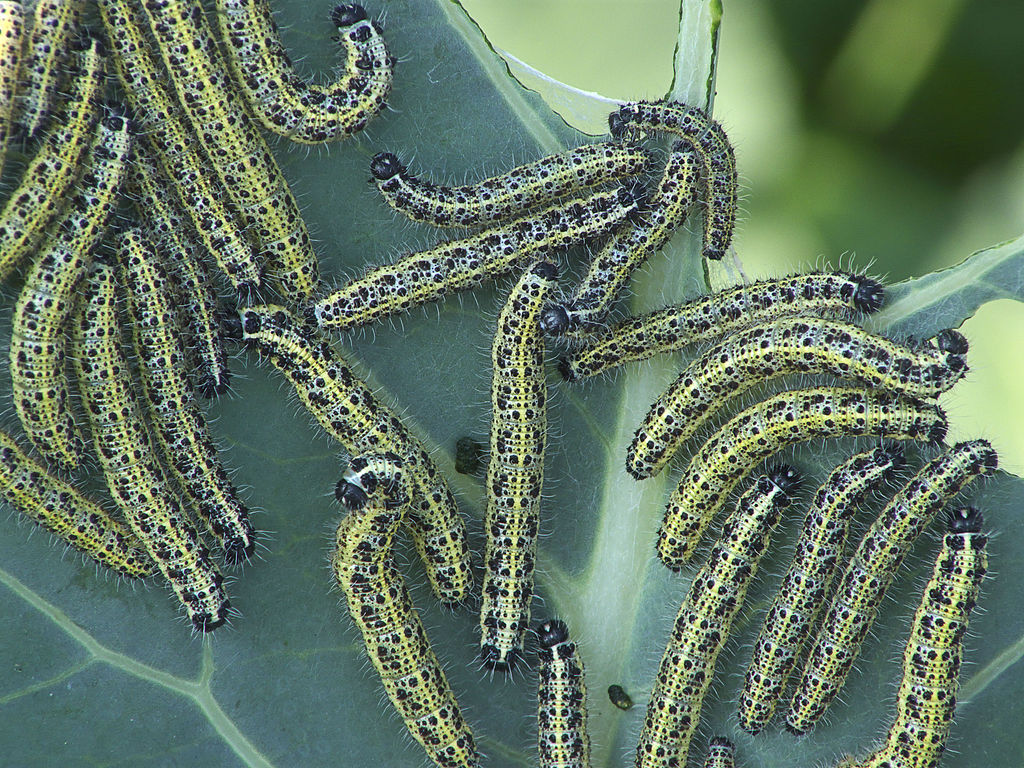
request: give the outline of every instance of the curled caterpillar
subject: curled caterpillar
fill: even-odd
[[[791,504],[791,496],[799,487],[799,476],[791,466],[779,465],[757,479],[738,501],[707,561],[694,578],[679,611],[657,674],[636,753],[636,768],[670,768],[686,765],[690,742],[699,724],[704,699],[713,678],[718,656],[728,637],[734,619],[741,607],[782,510]]]
[[[156,572],[156,566],[133,533],[122,523],[66,482],[52,475],[40,464],[26,453],[11,436],[0,430],[0,494],[12,507],[59,537],[68,544],[103,565],[131,578],[144,578]]]
[[[752,734],[759,733],[769,722],[783,691],[812,630],[842,557],[851,520],[855,511],[865,496],[889,480],[905,461],[901,447],[893,446],[876,448],[856,455],[836,468],[818,490],[806,515],[793,559],[767,612],[762,629],[756,641],[739,699],[738,718],[741,727]]]
[[[56,225],[55,231],[33,262],[18,298],[14,313],[9,361],[16,411],[26,432],[37,449],[47,460],[65,470],[74,470],[80,462],[84,446],[71,409],[65,359],[67,325],[73,310],[75,290],[88,268],[94,249],[103,236],[116,207],[116,195],[126,173],[132,141],[132,126],[120,110],[113,110],[100,121],[92,144],[86,155],[86,169],[76,186],[66,214]]]
[[[221,577],[159,465],[134,392],[128,362],[121,344],[120,323],[117,314],[117,286],[113,266],[98,260],[93,266],[74,320],[74,357],[80,390],[89,419],[94,445],[110,494],[131,528],[174,591],[197,632],[210,632],[225,623],[231,610]]]
[[[684,303],[621,321],[588,340],[587,346],[563,358],[559,369],[566,381],[576,381],[627,363],[674,351],[694,343],[719,339],[750,325],[800,315],[811,315],[847,317],[857,313],[873,313],[882,306],[884,286],[869,277],[849,273],[825,271],[796,275],[734,287]]]
[[[317,144],[341,140],[361,130],[384,106],[391,87],[394,60],[388,53],[379,24],[368,19],[365,9],[359,4],[340,4],[332,11],[331,19],[338,32],[338,39],[343,51],[342,76],[332,84],[324,86],[307,83],[296,74],[282,42],[267,0],[216,0],[216,15],[229,65],[250,112],[266,129],[298,143]]]
[[[669,132],[678,136],[691,145],[701,161],[703,178],[706,186],[703,249],[703,257],[714,260],[722,259],[730,246],[737,213],[738,179],[734,151],[722,127],[701,109],[676,102],[636,102],[626,104],[610,116],[609,122],[613,136],[620,136],[634,126]]]
[[[353,455],[376,450],[390,450],[401,456],[409,476],[413,506],[405,518],[435,594],[443,603],[459,603],[468,596],[472,583],[468,545],[465,526],[446,480],[422,446],[390,408],[383,404],[334,351],[326,340],[314,331],[306,328],[286,308],[272,305],[248,307],[240,313],[240,323],[231,331],[259,351],[291,381],[300,400],[317,422]]]
[[[539,666],[538,675],[538,768],[590,768],[590,742],[587,730],[586,690],[583,665],[577,645],[570,638],[566,624],[559,619],[542,622],[537,629]]]
[[[503,174],[466,186],[440,186],[411,174],[393,153],[379,153],[372,159],[370,168],[378,189],[389,205],[412,220],[426,222],[440,227],[463,226],[472,227],[510,220],[541,204],[549,203],[584,188],[643,173],[647,163],[647,154],[630,145],[613,141],[584,145],[568,152],[549,156],[535,162],[517,167]]]
[[[557,267],[543,260],[528,268],[511,291],[500,314],[492,348],[492,401],[491,448],[486,483],[487,492],[485,566],[480,614],[481,657],[486,665],[510,668],[522,653],[529,622],[534,580],[547,433],[547,387],[544,368],[544,338],[538,324],[539,313],[557,278]]]
[[[542,329],[549,335],[558,336],[569,333],[592,330],[599,326],[607,311],[638,267],[666,244],[678,227],[682,225],[697,197],[698,160],[688,146],[676,146],[670,154],[658,186],[649,199],[644,201],[636,217],[637,222],[631,221],[621,224],[591,262],[571,299],[564,303],[552,305],[546,308],[541,318]]]
[[[901,681],[897,695],[896,715],[881,746],[869,756],[860,760],[846,759],[837,768],[883,768],[890,766],[913,768],[937,768],[943,752],[955,711],[963,652],[963,641],[967,631],[970,614],[975,606],[987,571],[986,536],[980,531],[983,523],[981,513],[971,507],[951,512],[946,534],[912,622],[910,633],[903,656]]]
[[[408,509],[410,488],[401,457],[392,454],[357,456],[351,462],[335,493],[349,511],[338,526],[331,565],[337,583],[344,593],[352,620],[360,629],[368,657],[376,669],[388,695],[412,736],[422,745],[430,759],[440,768],[473,768],[480,763],[472,735],[432,647],[400,573],[393,566],[392,543]]]
[[[916,349],[904,346],[851,324],[810,317],[800,317],[763,324],[736,332],[695,359],[654,403],[640,425],[627,452],[626,468],[636,479],[652,477],[661,471],[686,440],[696,434],[727,401],[770,379],[791,374],[829,374],[916,400],[934,399],[957,383],[968,370],[964,357],[967,347],[966,339],[954,329],[940,332],[937,346],[923,345]]]
[[[837,588],[808,659],[786,718],[786,728],[797,734],[807,732],[824,713],[842,687],[874,622],[877,610],[912,544],[948,501],[975,478],[993,474],[998,464],[998,456],[986,440],[974,440],[958,444],[924,466],[912,480],[893,498],[866,533],[848,564]]]
[[[705,530],[737,482],[749,473],[758,462],[793,444],[817,438],[866,435],[903,440],[919,440],[937,443],[945,436],[947,425],[945,414],[936,405],[916,403],[887,393],[859,388],[815,387],[807,389],[782,392],[739,413],[716,432],[695,454],[670,497],[657,542],[657,554],[667,567],[677,570],[691,557]]]

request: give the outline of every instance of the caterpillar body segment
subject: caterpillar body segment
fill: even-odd
[[[472,578],[465,526],[447,483],[440,471],[418,441],[395,414],[374,395],[322,336],[305,326],[283,306],[262,305],[247,308],[240,313],[239,336],[263,355],[289,379],[302,403],[317,422],[353,456],[370,451],[390,450],[401,456],[410,477],[412,505],[405,523],[410,530],[434,592],[443,603],[462,602],[470,593]]]
[[[690,144],[701,161],[703,178],[706,186],[703,254],[706,259],[721,260],[730,248],[737,213],[738,177],[734,151],[722,127],[701,109],[676,102],[637,102],[625,104],[609,118],[613,135],[620,135],[633,126],[670,132]]]
[[[439,185],[408,173],[406,166],[392,153],[379,153],[372,159],[370,168],[378,189],[389,205],[409,218],[441,227],[475,227],[508,221],[537,206],[547,204],[586,188],[642,174],[648,163],[647,155],[637,147],[619,142],[604,142],[586,145],[515,168],[505,173],[470,185],[450,186]]]
[[[0,0],[0,170],[2,168],[8,142],[13,132],[13,118],[19,81],[18,77],[22,55],[23,40],[25,33],[25,10],[21,0]]]
[[[955,330],[942,332],[943,348],[925,344],[916,350],[850,324],[815,317],[798,317],[762,324],[738,331],[694,360],[651,406],[627,451],[627,469],[634,477],[647,478],[660,472],[686,440],[698,432],[716,412],[731,399],[772,378],[795,374],[829,374],[916,400],[933,400],[961,379],[968,369],[962,354],[947,352],[946,348],[966,349],[966,339]]]
[[[77,54],[77,65],[70,89],[69,97],[59,109],[51,126],[0,213],[0,281],[6,280],[29,253],[38,246],[50,224],[60,215],[82,166],[83,158],[95,134],[95,125],[100,116],[100,102],[103,91],[105,59],[96,40],[89,40]]]
[[[543,622],[537,629],[539,666],[538,675],[538,740],[539,768],[591,768],[590,743],[587,727],[586,690],[583,665],[577,645],[570,637],[565,623],[556,619]]]
[[[229,197],[246,222],[247,231],[264,261],[266,276],[285,297],[296,303],[309,299],[316,289],[319,279],[319,266],[305,225],[293,195],[266,143],[248,119],[217,49],[200,3],[196,0],[144,0],[141,6],[177,95],[178,102]]]
[[[76,488],[49,473],[46,468],[26,453],[10,435],[0,430],[0,495],[14,508],[97,562],[129,578],[145,578],[156,572],[156,566],[130,529],[99,505],[86,497]]]
[[[231,71],[251,114],[268,130],[303,144],[319,144],[344,139],[361,130],[385,105],[392,83],[393,58],[389,55],[379,25],[368,18],[362,5],[341,4],[331,14],[343,55],[340,79],[326,86],[307,83],[297,75],[282,43],[268,0],[216,0],[216,17]]]
[[[817,491],[806,514],[793,559],[768,610],[746,671],[744,685],[739,697],[738,718],[741,727],[749,733],[758,734],[770,721],[791,674],[810,635],[842,558],[852,517],[864,498],[891,478],[906,463],[902,450],[897,446],[888,446],[857,454],[836,468]]]
[[[69,471],[78,467],[84,446],[70,404],[65,359],[67,325],[73,310],[75,290],[89,266],[93,251],[103,235],[116,207],[116,196],[127,171],[133,130],[127,118],[118,111],[112,111],[101,120],[92,144],[86,155],[87,168],[76,186],[67,211],[29,270],[15,306],[9,359],[16,411],[27,434],[41,455],[60,468]]]
[[[210,255],[244,301],[257,292],[262,282],[262,265],[244,234],[244,223],[216,174],[212,172],[197,139],[177,102],[174,88],[167,83],[167,75],[153,57],[142,13],[135,3],[121,0],[97,0],[119,80],[132,107],[140,122],[140,131],[151,154],[157,162],[159,175],[180,199],[181,209],[189,217],[205,251]]]
[[[122,282],[128,289],[128,306],[143,393],[154,429],[154,434],[172,472],[177,478],[203,522],[223,548],[225,560],[232,565],[245,561],[254,554],[256,535],[249,518],[249,511],[241,501],[226,472],[195,399],[185,368],[185,355],[178,329],[178,322],[169,291],[169,282],[151,246],[136,228],[122,234],[118,252]]]
[[[411,254],[390,265],[376,267],[308,306],[306,314],[322,328],[343,329],[357,327],[476,286],[507,273],[518,265],[529,263],[541,255],[595,238],[610,230],[636,210],[637,202],[627,190],[620,189],[596,193],[585,199],[567,201],[462,239],[444,243],[430,250]]]
[[[183,315],[187,329],[186,352],[196,372],[195,387],[202,396],[210,398],[227,392],[230,378],[224,341],[221,333],[216,300],[210,279],[190,239],[196,237],[181,216],[177,203],[150,159],[144,156],[135,158],[131,178],[136,207],[141,217],[147,222],[154,243],[159,243],[165,260],[164,269],[174,278],[182,311],[176,314]]]
[[[721,537],[712,549],[709,559],[696,575],[680,608],[656,677],[636,753],[636,768],[671,768],[685,765],[691,740],[699,724],[704,699],[713,678],[718,656],[725,644],[733,621],[740,609],[781,512],[791,503],[791,495],[799,486],[799,476],[793,468],[783,465],[771,469],[767,475],[759,477],[739,499],[735,511],[724,525]]]
[[[902,676],[898,692],[895,718],[879,748],[862,760],[847,759],[840,762],[839,768],[938,768],[955,711],[963,653],[963,641],[967,632],[970,614],[975,606],[987,571],[987,536],[981,532],[982,516],[976,509],[967,508],[954,511],[950,516],[949,531],[944,538],[912,623],[902,662]]]
[[[627,363],[678,350],[691,344],[718,340],[748,326],[795,316],[832,316],[849,319],[859,314],[873,313],[881,307],[885,290],[880,283],[863,275],[842,272],[822,271],[757,282],[738,286],[649,313],[626,319],[588,338],[588,345],[566,356],[561,363],[560,370],[567,381],[578,381]]]
[[[749,473],[758,462],[793,444],[817,438],[872,435],[881,438],[938,442],[945,436],[947,425],[945,414],[936,405],[913,402],[887,393],[853,387],[814,387],[806,389],[782,392],[742,411],[720,428],[694,455],[669,500],[657,543],[657,553],[665,565],[677,571],[691,557],[705,530],[737,482]]]
[[[393,540],[409,507],[411,489],[400,457],[395,454],[357,456],[353,459],[335,493],[349,511],[337,528],[332,564],[335,580],[344,593],[352,620],[360,629],[368,657],[379,674],[385,690],[412,735],[425,749],[428,756],[439,768],[476,768],[480,762],[472,735],[435,654],[402,577],[393,564],[392,552]]]
[[[911,546],[949,500],[974,479],[993,474],[998,464],[998,456],[986,440],[973,440],[957,444],[924,466],[885,508],[862,539],[844,571],[810,653],[786,717],[786,728],[795,733],[804,733],[814,726],[842,688],[876,616],[878,608]]]
[[[487,666],[510,669],[522,655],[526,631],[529,626],[539,529],[547,430],[547,388],[544,366],[544,338],[539,325],[539,315],[557,280],[557,267],[543,260],[528,268],[513,288],[499,316],[492,351],[492,403],[491,448],[486,481],[487,492],[485,565],[480,616],[480,656]]]
[[[599,328],[608,310],[628,282],[633,272],[652,255],[663,247],[686,218],[696,200],[698,175],[697,159],[689,147],[676,147],[670,155],[658,186],[649,199],[642,204],[634,222],[628,221],[621,224],[591,262],[572,298],[564,304],[553,304],[545,309],[541,319],[542,329],[550,335],[556,336]]]
[[[117,314],[117,288],[114,266],[96,261],[84,289],[73,324],[74,359],[80,389],[90,424],[93,444],[109,490],[127,523],[171,586],[197,632],[208,632],[222,625],[228,618],[230,606],[222,578],[159,465],[134,392],[127,359],[121,344],[121,327]]]

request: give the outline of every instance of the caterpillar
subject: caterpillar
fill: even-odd
[[[37,0],[33,14],[33,22],[20,67],[15,119],[24,138],[30,141],[50,120],[52,111],[59,100],[67,64],[67,52],[73,48],[72,40],[82,28],[82,17],[85,6],[84,0]]]
[[[195,138],[166,82],[166,75],[150,54],[151,44],[145,32],[140,14],[134,3],[121,0],[99,0],[99,6],[118,77],[129,103],[140,120],[140,131],[158,165],[161,178],[171,187],[181,202],[181,208],[190,219],[205,251],[211,255],[243,301],[257,292],[262,283],[261,266],[252,248],[245,238],[240,217],[226,202],[229,198],[218,177],[208,169],[209,164],[202,155]]]
[[[223,548],[225,560],[232,565],[245,561],[254,554],[256,537],[248,512],[230,481],[194,397],[184,367],[184,353],[177,327],[178,323],[169,293],[168,280],[153,251],[138,229],[129,229],[120,236],[118,258],[123,285],[128,286],[128,305],[143,394],[147,404],[156,439],[174,475],[186,491],[201,519]]]
[[[56,230],[31,266],[15,306],[9,358],[16,411],[29,438],[43,457],[64,470],[73,470],[79,465],[84,447],[70,407],[65,366],[66,327],[73,310],[74,292],[89,265],[93,250],[102,237],[116,206],[116,196],[127,167],[131,145],[132,125],[119,109],[113,109],[102,120],[85,160],[87,168],[75,189],[66,214],[56,225]]]
[[[736,483],[760,461],[795,443],[818,438],[867,435],[900,440],[922,440],[937,444],[945,436],[947,425],[944,412],[936,405],[916,403],[888,393],[850,387],[814,387],[806,389],[782,392],[739,413],[716,432],[695,454],[670,497],[657,542],[658,555],[667,567],[677,570],[691,557],[704,531]]]
[[[565,622],[556,619],[543,622],[537,629],[539,666],[538,677],[538,768],[590,768],[590,742],[587,730],[586,690],[583,665],[576,643],[571,640]]]
[[[16,105],[16,98],[18,86],[18,72],[21,60],[23,38],[25,30],[25,13],[21,0],[0,0],[0,170],[2,168],[8,140],[11,133],[13,112]]]
[[[644,171],[648,161],[645,152],[633,146],[617,142],[603,142],[586,145],[515,168],[503,174],[467,186],[446,186],[435,184],[408,173],[406,166],[392,153],[379,153],[371,160],[370,169],[379,191],[389,205],[412,220],[424,222],[440,227],[466,226],[472,227],[510,220],[541,204],[549,203],[584,188],[638,175]]]
[[[981,533],[982,515],[974,508],[964,508],[950,514],[948,528],[914,617],[903,656],[901,681],[898,693],[895,718],[881,746],[869,756],[860,760],[848,759],[840,762],[839,768],[882,768],[887,765],[911,768],[937,768],[945,747],[956,705],[963,651],[963,640],[987,570],[986,536]]]
[[[881,307],[884,296],[884,286],[867,276],[843,272],[821,271],[756,282],[731,288],[650,313],[626,319],[597,334],[589,345],[563,358],[559,367],[566,381],[577,381],[627,363],[674,351],[694,343],[719,339],[750,325],[801,315],[812,315],[848,317],[860,313],[873,313]]]
[[[609,699],[613,705],[622,710],[628,710],[632,708],[634,704],[631,698],[621,685],[613,684],[608,687],[607,691]]]
[[[890,479],[906,463],[901,447],[880,447],[857,454],[837,467],[818,490],[806,515],[793,559],[769,608],[746,671],[744,685],[739,697],[738,718],[740,726],[749,733],[757,734],[767,725],[813,627],[844,550],[851,518],[865,496]]]
[[[547,432],[547,389],[544,367],[544,338],[537,321],[544,302],[557,282],[557,267],[543,260],[528,268],[513,288],[499,316],[492,349],[492,421],[490,433],[490,455],[485,486],[487,490],[485,564],[480,615],[480,655],[486,666],[511,668],[522,653],[532,601]]]
[[[267,276],[282,295],[296,303],[310,299],[319,281],[319,267],[306,227],[294,197],[266,143],[248,119],[218,53],[199,0],[146,0],[141,5],[177,94],[178,101],[235,208],[241,213],[259,250],[265,256]]]
[[[0,430],[0,495],[14,508],[97,562],[129,578],[146,578],[155,572],[155,565],[132,532],[100,506],[84,496],[74,487],[49,473],[44,467],[28,455],[9,434]]]
[[[703,255],[706,259],[721,260],[730,246],[737,213],[738,179],[734,151],[722,127],[701,109],[676,102],[635,102],[622,105],[618,111],[610,116],[609,123],[613,136],[620,136],[635,126],[674,133],[691,145],[702,163],[702,174],[706,187],[705,197],[706,209],[704,220]]]
[[[508,272],[518,264],[528,263],[539,255],[598,237],[636,211],[636,201],[626,189],[596,192],[589,198],[564,202],[459,240],[444,243],[430,250],[410,254],[393,264],[376,267],[327,296],[309,305],[305,314],[322,328],[345,329],[355,327],[442,298],[451,293],[468,289]]]
[[[786,728],[797,734],[806,732],[816,723],[843,686],[894,576],[910,547],[943,506],[967,484],[979,476],[990,476],[997,468],[998,456],[986,440],[961,442],[925,465],[911,481],[895,496],[868,530],[845,569],[809,656],[786,718]]]
[[[443,603],[456,604],[468,596],[472,581],[466,531],[456,503],[442,474],[418,441],[395,414],[377,398],[319,334],[303,328],[298,320],[284,307],[266,305],[246,308],[240,314],[240,323],[229,331],[264,354],[291,382],[300,400],[317,422],[353,455],[373,450],[391,450],[401,456],[409,473],[413,506],[406,519],[434,592]]]
[[[216,300],[209,278],[190,241],[191,234],[179,213],[178,207],[149,157],[137,155],[130,175],[137,212],[148,224],[154,242],[160,243],[166,259],[164,267],[176,283],[182,313],[188,332],[186,351],[197,370],[196,388],[202,396],[210,398],[227,392],[230,379],[226,353],[217,316]]]
[[[651,406],[627,451],[626,468],[636,478],[649,478],[662,470],[683,443],[699,431],[716,411],[732,398],[769,379],[790,374],[831,374],[879,390],[898,394],[917,401],[933,399],[952,387],[966,373],[967,340],[956,330],[944,330],[937,336],[937,344],[910,348],[847,323],[811,317],[797,317],[758,325],[734,333],[693,361]]]
[[[480,764],[471,730],[464,719],[403,580],[391,560],[392,542],[408,509],[411,488],[400,457],[390,454],[354,457],[336,492],[349,511],[339,524],[331,563],[336,582],[346,597],[351,618],[361,631],[368,657],[376,669],[388,695],[412,736],[422,745],[430,759],[440,768],[471,768]]]
[[[338,40],[344,52],[343,75],[328,87],[306,83],[295,72],[282,42],[268,0],[217,0],[216,16],[230,69],[250,112],[267,130],[302,144],[316,144],[341,140],[358,132],[383,108],[391,87],[394,60],[388,53],[379,25],[368,19],[364,8],[357,4],[340,4],[332,11],[331,20],[339,32]]]
[[[735,768],[735,746],[731,741],[724,737],[717,736],[710,739],[708,752],[702,768]]]
[[[99,103],[103,93],[104,59],[98,41],[87,40],[83,50],[77,53],[77,70],[72,82],[69,97],[59,110],[58,114],[0,214],[0,281],[6,280],[27,255],[35,249],[50,223],[57,218],[78,175],[86,150],[95,134],[94,126],[100,115]]]
[[[739,499],[707,561],[697,573],[680,608],[655,680],[636,754],[636,767],[643,768],[685,766],[692,737],[699,723],[703,701],[714,675],[717,658],[727,639],[733,620],[742,606],[750,583],[757,573],[760,558],[766,549],[781,512],[791,503],[791,495],[799,488],[800,478],[792,467],[780,465],[758,478]]]
[[[110,493],[135,536],[141,541],[182,604],[195,631],[208,632],[224,624],[231,607],[220,575],[156,460],[149,435],[134,395],[128,364],[121,343],[120,326],[117,315],[117,286],[113,266],[97,259],[82,294],[73,324],[74,361],[80,389],[89,420],[93,442]]]
[[[696,157],[690,148],[676,146],[670,155],[658,186],[649,200],[645,201],[637,216],[638,224],[631,221],[621,224],[591,262],[572,298],[563,303],[553,304],[546,308],[541,318],[541,325],[545,333],[554,336],[596,328],[635,270],[653,254],[662,248],[685,219],[696,199],[698,170]]]

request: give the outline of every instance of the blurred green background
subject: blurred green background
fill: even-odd
[[[1024,227],[1024,3],[951,0],[884,0],[835,2],[724,0],[714,111],[735,144],[742,183],[743,213],[734,245],[743,273],[752,278],[784,273],[823,262],[850,264],[895,281],[954,265],[974,251],[1018,235]],[[537,0],[509,3],[493,0],[463,0],[496,49],[569,86],[617,100],[661,98],[669,89],[679,1]],[[997,444],[1007,469],[1024,474],[1024,404],[1019,383],[1024,380],[1024,305],[1004,300],[986,306],[964,328],[972,343],[970,378],[944,401],[954,425],[950,440],[983,435]],[[525,83],[547,95],[542,81],[525,75],[513,61],[513,70]],[[600,123],[574,121],[582,130],[601,132]]]

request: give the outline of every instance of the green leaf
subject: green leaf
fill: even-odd
[[[0,521],[0,600],[6,625],[0,636],[0,747],[5,765],[328,765],[416,767],[425,763],[375,681],[356,633],[332,586],[327,557],[340,512],[330,495],[343,463],[337,447],[311,425],[276,372],[241,353],[235,363],[235,392],[209,408],[227,458],[259,512],[255,524],[267,533],[260,560],[238,572],[228,589],[242,617],[207,639],[193,638],[166,590],[156,584],[134,589],[68,554],[13,515]],[[587,667],[595,767],[628,765],[669,626],[695,569],[673,576],[654,559],[653,542],[673,473],[638,484],[623,472],[624,450],[645,409],[680,367],[678,359],[658,359],[583,386],[566,387],[551,369],[553,410],[535,619],[559,614],[578,638]],[[534,94],[521,88],[456,2],[388,2],[385,35],[399,62],[391,111],[371,123],[363,137],[312,153],[280,143],[276,150],[318,242],[324,275],[336,280],[439,238],[435,230],[403,222],[381,203],[367,179],[369,158],[383,149],[393,150],[436,179],[474,178],[588,140],[570,129]],[[460,497],[479,561],[484,503],[481,480],[454,473],[454,442],[465,434],[487,442],[490,337],[507,281],[336,341],[428,443]],[[789,556],[800,516],[794,513],[783,524],[720,665],[694,755],[714,732],[737,741],[740,765],[766,767],[821,764],[844,752],[864,752],[890,719],[901,650],[937,538],[921,542],[880,617],[874,636],[829,721],[799,740],[774,727],[758,739],[742,735],[731,715],[752,639]],[[982,508],[992,529],[992,571],[968,640],[962,695],[946,767],[1019,765],[1024,754],[1019,688],[1024,684],[1024,617],[1016,608],[1024,583],[1023,483],[1002,473],[967,495]],[[534,765],[533,675],[493,676],[478,670],[476,619],[470,608],[447,614],[434,604],[415,556],[405,548],[402,564],[437,651],[491,766]],[[888,307],[872,322],[879,329],[922,336],[959,324],[986,300],[1022,297],[1023,239],[977,253],[957,267],[892,288]],[[694,104],[708,101],[720,3],[683,3],[673,94]],[[684,232],[635,279],[630,306],[636,312],[707,289],[694,232]],[[334,59],[325,4],[292,3],[280,10],[287,43],[306,71],[329,71]],[[858,442],[835,441],[786,452],[814,485]],[[637,704],[627,712],[613,707],[605,693],[609,684],[621,684]],[[565,285],[582,270],[579,253],[569,263]]]

